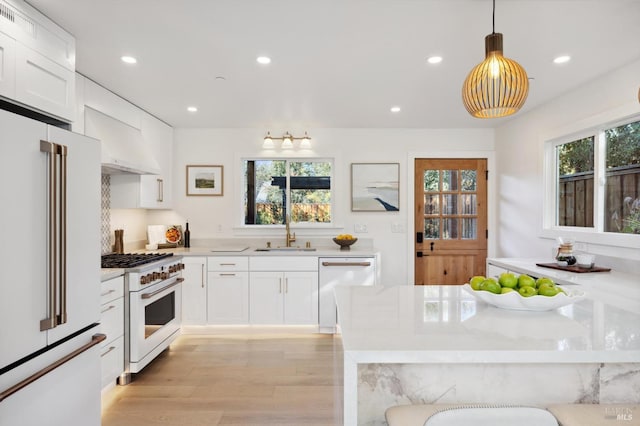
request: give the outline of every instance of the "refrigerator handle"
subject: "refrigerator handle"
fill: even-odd
[[[77,349],[63,357],[11,387],[1,392],[0,393],[0,402],[21,390],[45,375],[64,364],[72,359],[104,341],[106,338],[106,334],[94,334],[90,342]]]
[[[59,231],[60,239],[60,255],[59,259],[60,265],[60,311],[55,325],[65,324],[67,321],[67,154],[68,150],[67,146],[61,145],[57,145],[61,163],[60,172],[60,226]]]
[[[48,229],[49,233],[48,242],[48,304],[47,308],[49,316],[40,322],[40,331],[44,331],[56,327],[56,314],[57,270],[56,257],[57,259],[57,229],[56,222],[57,211],[56,207],[57,201],[57,177],[56,144],[46,141],[40,140],[40,151],[48,154],[49,163],[48,192]]]

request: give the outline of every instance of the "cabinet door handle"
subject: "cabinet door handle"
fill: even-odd
[[[285,288],[284,292],[287,293],[288,293],[288,278],[285,278]]]
[[[279,292],[281,295],[282,291],[282,278],[279,278]]]
[[[204,283],[205,269],[205,265],[203,264],[200,266],[202,267],[201,272],[201,287],[203,288],[205,287]]]
[[[108,350],[100,355],[102,357],[106,356],[108,354],[117,348],[114,346],[110,346]]]
[[[101,314],[116,308],[116,306],[114,305],[109,305],[108,307],[102,310],[101,309]]]
[[[159,202],[163,202],[163,179],[157,179],[158,187],[158,194],[157,201]]]
[[[101,297],[106,296],[112,293],[116,292],[116,290],[112,289],[109,290],[105,292],[100,295]]]

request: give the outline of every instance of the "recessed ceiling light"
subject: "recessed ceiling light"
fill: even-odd
[[[390,111],[394,113],[397,113],[401,111],[401,108],[398,106],[394,106],[390,108]]]
[[[121,59],[124,62],[128,64],[133,64],[137,63],[137,59],[135,57],[129,56],[122,56]]]
[[[264,56],[261,56],[257,57],[256,61],[261,64],[265,65],[271,63],[271,58]]]
[[[570,61],[571,57],[567,55],[562,55],[564,56],[559,56],[554,59],[553,62],[557,64],[561,64],[566,63]]]
[[[198,108],[194,106],[191,106],[187,107],[187,109],[188,111],[194,113],[192,112],[197,112],[198,110]]]
[[[442,62],[443,58],[439,56],[432,56],[427,59],[428,63],[433,64],[437,64],[441,62]]]

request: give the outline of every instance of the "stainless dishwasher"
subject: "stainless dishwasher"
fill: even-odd
[[[319,331],[323,333],[336,333],[337,315],[334,294],[334,287],[338,285],[376,285],[376,257],[372,256],[370,257],[323,257],[319,258]]]

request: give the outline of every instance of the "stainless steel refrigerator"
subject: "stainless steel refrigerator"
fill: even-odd
[[[99,332],[100,250],[100,142],[0,109],[0,269],[2,276],[0,280],[0,426],[71,425],[96,426],[100,424],[100,367],[99,346],[104,337]]]

